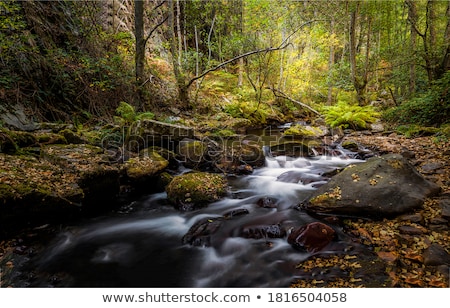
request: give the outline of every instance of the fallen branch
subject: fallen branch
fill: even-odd
[[[267,89],[271,89],[274,95],[274,96],[279,97],[286,99],[303,107],[307,109],[320,116],[322,115],[317,111],[311,107],[294,99],[290,97],[286,94],[272,87],[267,87]]]

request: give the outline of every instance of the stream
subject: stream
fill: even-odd
[[[65,229],[28,263],[37,277],[48,277],[44,279],[33,279],[29,286],[36,287],[58,286],[67,287],[288,287],[293,280],[301,276],[295,266],[310,257],[312,253],[296,250],[287,241],[287,235],[277,239],[267,236],[242,236],[246,234],[258,235],[258,226],[278,226],[287,233],[292,229],[318,220],[297,209],[295,205],[306,198],[309,193],[325,181],[322,174],[363,160],[324,156],[309,158],[295,158],[284,156],[268,157],[264,167],[258,168],[250,175],[228,177],[230,192],[228,196],[204,208],[190,212],[179,212],[166,202],[166,193],[152,194],[132,202],[120,210],[105,216],[89,220],[81,224]],[[195,223],[203,219],[211,219],[244,211],[247,215],[237,215],[225,221],[217,231],[210,235],[210,244],[197,246],[182,243],[182,238]],[[357,245],[338,227],[334,227],[338,237],[319,254],[349,251],[360,253],[368,249]],[[44,276],[35,273],[49,273]]]

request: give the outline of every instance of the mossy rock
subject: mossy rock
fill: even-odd
[[[9,131],[5,130],[1,130],[0,133],[0,153],[10,154],[14,154],[18,151],[18,147],[16,143],[12,137],[10,136]]]
[[[193,209],[202,207],[212,202],[217,201],[227,193],[227,181],[222,175],[203,172],[195,172],[193,173],[189,173],[177,176],[167,185],[166,190],[169,202],[182,209]]]
[[[324,132],[320,127],[307,126],[296,124],[287,129],[283,134],[286,136],[297,136],[307,138],[318,138],[326,134]]]
[[[125,163],[125,170],[128,177],[129,178],[135,181],[138,181],[153,177],[166,168],[170,163],[160,155],[154,151],[145,151],[141,157],[132,158]]]
[[[63,136],[67,142],[67,143],[72,144],[79,144],[86,143],[86,140],[85,140],[75,132],[72,130],[66,128],[60,131],[59,134]]]
[[[205,158],[206,154],[208,148],[206,143],[196,140],[186,139],[181,141],[178,147],[178,152],[180,159],[186,167],[198,170],[205,162]]]

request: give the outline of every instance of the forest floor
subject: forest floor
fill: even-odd
[[[432,136],[428,137],[407,138],[396,134],[365,134],[356,132],[344,137],[344,140],[353,140],[379,154],[398,153],[407,158],[425,178],[438,184],[442,189],[438,196],[427,199],[422,210],[392,219],[385,219],[381,221],[371,221],[354,219],[344,221],[344,228],[357,242],[372,248],[378,259],[382,260],[384,273],[387,278],[386,283],[381,286],[388,287],[449,287],[450,239],[450,140],[439,140]],[[316,255],[298,265],[308,278],[293,282],[291,287],[372,287],[360,276],[365,274],[364,268],[368,264],[362,264],[352,255]],[[17,259],[24,259],[33,248],[28,243],[37,241],[36,234],[42,234],[42,240],[52,235],[52,229],[44,226],[44,230],[33,229],[17,236],[0,242],[0,262],[4,256],[17,255]],[[337,270],[347,274],[322,279],[313,274],[319,271],[329,273]],[[17,265],[12,260],[0,265],[12,268]],[[0,288],[8,285],[2,285],[0,278]]]
[[[407,158],[425,178],[439,185],[442,189],[438,196],[427,199],[422,209],[410,214],[400,216],[394,219],[385,219],[381,221],[351,220],[345,221],[345,227],[348,233],[355,236],[355,240],[372,248],[379,258],[385,262],[385,270],[388,276],[386,287],[449,287],[450,261],[450,219],[449,215],[450,201],[450,142],[446,140],[439,140],[434,137],[427,137],[407,138],[398,134],[382,135],[378,134],[370,135],[354,133],[343,139],[355,141],[362,145],[367,147],[380,154],[395,153],[401,154]],[[311,258],[298,266],[304,270],[313,273],[319,269],[323,272],[329,272],[336,268],[348,272],[348,277],[331,279],[303,279],[293,283],[291,287],[368,287],[358,274],[365,272],[360,268],[367,265],[359,264],[353,256],[320,255]]]

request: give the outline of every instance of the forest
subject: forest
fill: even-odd
[[[287,122],[296,116],[307,116],[312,110],[327,116],[327,124],[364,126],[365,121],[381,118],[395,126],[407,125],[400,130],[421,130],[415,126],[439,127],[448,122],[449,108],[448,104],[450,19],[449,1],[281,1],[276,0],[248,1],[112,1],[3,1],[1,5],[1,104],[4,111],[20,103],[30,117],[50,121],[74,121],[81,124],[109,120],[120,102],[125,102],[140,112],[150,112],[164,121],[171,115],[170,109],[206,115],[219,114],[250,119],[255,125]],[[345,120],[347,111],[356,116]]]
[[[0,13],[0,287],[403,287],[449,287],[450,253],[450,0],[208,0],[82,0],[30,1],[1,0]]]

